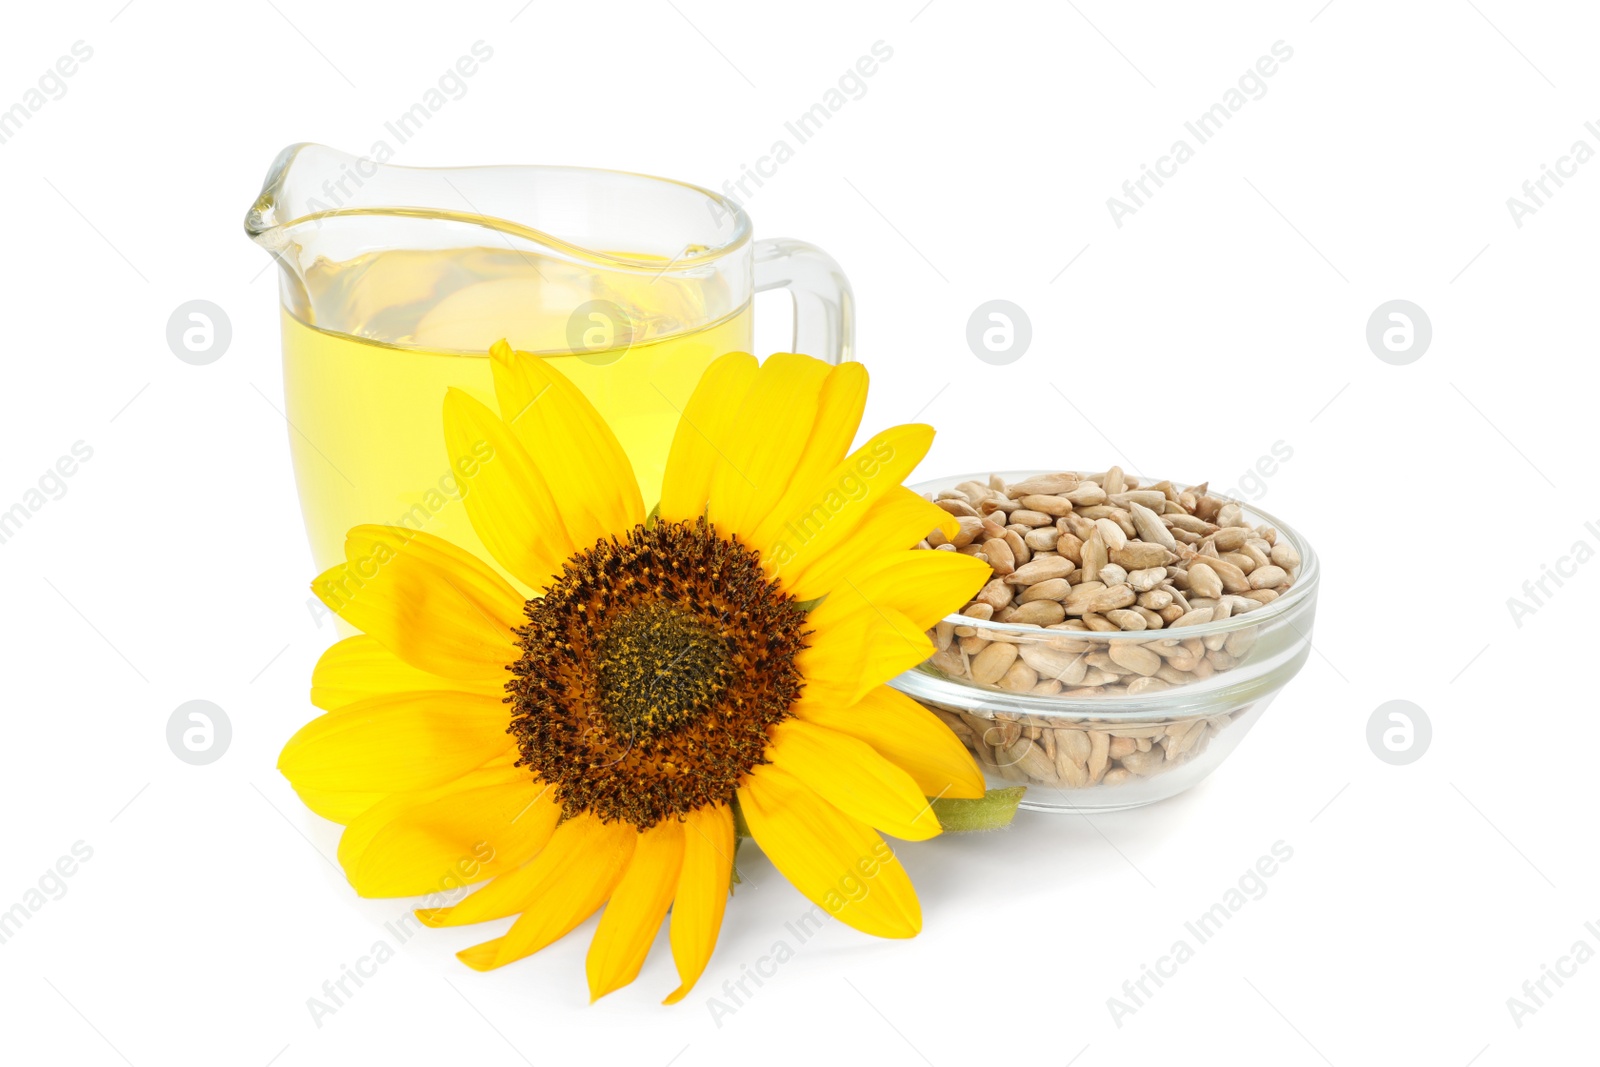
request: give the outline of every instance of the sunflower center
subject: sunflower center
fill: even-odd
[[[726,639],[688,609],[663,601],[654,601],[621,611],[598,640],[598,690],[602,706],[613,727],[622,735],[654,737],[682,727],[711,710],[725,691],[732,672]]]
[[[730,802],[743,775],[764,761],[770,727],[788,717],[804,681],[795,658],[805,646],[805,611],[766,575],[757,552],[720,535],[703,519],[691,524],[662,522],[602,541],[572,557],[543,595],[525,604],[526,624],[517,631],[521,652],[506,688],[513,711],[510,728],[524,764],[551,786],[568,816],[587,811],[607,821],[624,820],[644,829],[705,805]]]

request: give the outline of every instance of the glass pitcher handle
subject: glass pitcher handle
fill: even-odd
[[[788,289],[794,298],[793,352],[806,354],[834,363],[853,360],[854,328],[853,294],[849,283],[835,261],[818,247],[785,237],[757,241],[753,248],[755,291],[760,292],[780,288]]]

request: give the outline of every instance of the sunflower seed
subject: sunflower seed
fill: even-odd
[[[1002,538],[991,538],[983,543],[982,548],[985,557],[995,575],[1003,577],[1013,572],[1016,565],[1015,557],[1009,544]]]
[[[1128,582],[1137,593],[1143,594],[1154,590],[1156,586],[1166,578],[1166,570],[1164,566],[1132,570],[1128,575]]]
[[[970,669],[972,679],[980,684],[993,684],[998,682],[1018,656],[1017,646],[1007,643],[991,642],[973,657]]]
[[[1095,520],[1095,526],[1105,547],[1109,551],[1120,549],[1127,545],[1128,539],[1123,529],[1115,522],[1108,518],[1100,518]]]
[[[1177,544],[1170,531],[1155,512],[1138,502],[1130,501],[1128,506],[1134,524],[1141,539],[1161,546],[1171,551],[1176,551]]]
[[[1070,490],[1060,494],[1070,501],[1076,507],[1083,507],[1103,504],[1107,498],[1107,494],[1101,486],[1090,481],[1082,483]]]
[[[1014,586],[1025,586],[1054,578],[1064,578],[1075,570],[1074,562],[1062,556],[1056,556],[1031,561],[1019,567],[1011,574],[1004,579],[1004,583]],[[1008,589],[1005,595],[1010,596],[1012,591]],[[992,580],[990,585],[996,584]]]
[[[1153,676],[1162,665],[1162,660],[1156,653],[1141,645],[1128,641],[1115,641],[1110,643],[1109,655],[1114,662],[1143,676]]]
[[[1130,609],[1113,609],[1105,613],[1105,618],[1116,625],[1122,631],[1140,631],[1148,628],[1148,623],[1145,617],[1136,610]]]
[[[1027,495],[1059,495],[1074,489],[1079,485],[1079,476],[1069,472],[1041,475],[1028,478],[1010,485],[1009,490],[1012,494]]]
[[[1041,679],[1053,679],[1067,685],[1079,685],[1087,671],[1088,665],[1082,654],[1052,648],[1039,644],[1025,643],[1019,646],[1020,658],[1035,670]]]
[[[1201,625],[1212,621],[1214,613],[1212,608],[1206,607],[1204,608],[1195,608],[1185,613],[1170,624],[1170,628],[1177,628],[1187,626]]]
[[[1203,563],[1193,563],[1187,570],[1187,576],[1190,589],[1199,596],[1215,598],[1223,595],[1223,584],[1216,570],[1210,565]]]
[[[1031,529],[1027,534],[1023,535],[1023,542],[1030,550],[1037,551],[1056,550],[1059,539],[1059,532],[1053,527]]]
[[[1127,570],[1115,563],[1108,563],[1100,568],[1099,578],[1102,583],[1111,586],[1126,583],[1128,576]]]
[[[1253,570],[1249,577],[1249,583],[1252,589],[1274,589],[1288,583],[1287,572],[1281,567],[1273,564],[1269,564]]]
[[[991,608],[996,610],[1009,605],[1013,595],[1011,588],[1006,584],[1006,580],[997,577],[989,581],[974,597],[974,601],[987,603]],[[1015,573],[1008,579],[1015,581]]]
[[[1073,505],[1071,501],[1061,496],[1040,494],[1031,494],[1021,497],[1020,502],[1023,508],[1054,517],[1065,516],[1073,511]]]
[[[998,683],[1001,688],[1017,692],[1029,692],[1037,682],[1037,673],[1024,662],[1017,661],[1012,663]]]
[[[1066,614],[1081,615],[1089,612],[1100,614],[1112,609],[1128,607],[1135,601],[1135,595],[1131,587],[1125,584],[1108,587],[1099,582],[1084,582],[1074,588],[1065,600]]]
[[[1087,761],[1087,769],[1090,783],[1098,782],[1105,773],[1109,763],[1110,735],[1101,731],[1094,731],[1089,735],[1090,743],[1090,754]]]
[[[1097,528],[1087,541],[1085,541],[1082,550],[1082,566],[1083,580],[1087,582],[1098,581],[1099,572],[1108,560],[1107,548],[1103,533]]]
[[[1175,554],[1164,546],[1142,542],[1126,542],[1123,546],[1109,550],[1110,561],[1132,571],[1162,566],[1175,560]]]
[[[1063,621],[1066,615],[1066,611],[1060,602],[1053,600],[1038,600],[1007,609],[1010,613],[1004,621],[1013,625],[1031,625],[1044,626]]]
[[[1018,606],[1040,600],[1063,600],[1069,595],[1073,587],[1065,578],[1052,578],[1023,587],[1014,601]]]

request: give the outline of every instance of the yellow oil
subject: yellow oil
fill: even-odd
[[[332,264],[320,259],[305,277],[309,323],[286,310],[283,317],[285,396],[293,462],[313,556],[319,569],[342,561],[346,530],[366,522],[427,530],[489,559],[469,523],[443,442],[441,410],[447,389],[455,386],[496,408],[487,348],[503,336],[516,348],[549,358],[588,397],[615,432],[630,459],[648,508],[658,498],[668,448],[681,411],[705,367],[723,352],[751,350],[750,304],[715,318],[716,296],[689,280],[662,273],[607,271],[521,251],[480,248],[439,251],[383,251]]]

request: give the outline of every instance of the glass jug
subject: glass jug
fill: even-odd
[[[688,397],[705,366],[725,352],[752,350],[752,294],[786,287],[795,299],[794,350],[836,362],[852,358],[852,290],[832,259],[813,246],[787,239],[752,240],[750,219],[736,203],[693,185],[630,173],[553,166],[498,166],[450,169],[400,167],[303,143],[280,153],[246,219],[246,231],[279,263],[285,399],[296,480],[315,562],[320,569],[342,561],[345,534],[354,524],[377,523],[425,530],[488,558],[469,524],[443,443],[442,407],[447,387],[460,388],[494,407],[488,348],[497,340],[554,361],[610,423],[631,461],[648,506],[657,499],[671,438]]]

